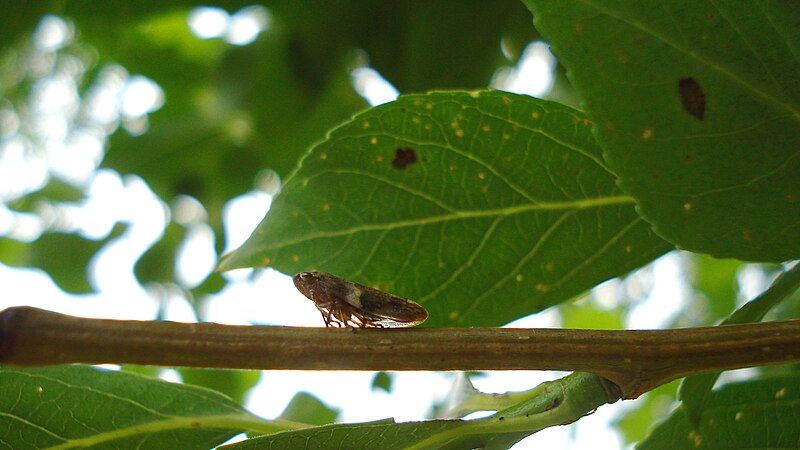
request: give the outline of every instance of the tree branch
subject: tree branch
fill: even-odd
[[[659,385],[680,377],[703,372],[800,361],[800,320],[778,322],[669,330],[613,330],[450,328],[376,329],[275,327],[271,326],[235,326],[210,323],[189,323],[88,319],[64,315],[30,307],[13,307],[0,312],[0,363],[25,366],[77,363],[97,364],[104,363],[246,369],[349,370],[563,370],[592,372],[619,385],[625,398],[635,398]]]

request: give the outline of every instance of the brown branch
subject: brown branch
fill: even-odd
[[[800,320],[714,327],[648,331],[470,328],[367,329],[307,328],[263,326],[235,326],[204,323],[105,320],[78,318],[29,307],[12,307],[0,313],[0,363],[25,366],[76,363],[105,363],[247,369],[350,370],[569,370],[595,373],[617,384],[626,398],[634,398],[670,380],[697,373],[800,361]]]

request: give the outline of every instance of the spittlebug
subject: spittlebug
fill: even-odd
[[[322,315],[327,327],[375,327],[380,328],[411,327],[421,323],[427,319],[428,313],[423,307],[415,302],[323,272],[301,272],[294,276],[293,281],[298,290],[313,302]]]

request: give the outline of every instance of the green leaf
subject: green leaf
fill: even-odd
[[[87,276],[87,269],[91,260],[98,251],[110,241],[121,234],[126,229],[125,225],[117,224],[106,238],[99,240],[87,239],[76,234],[52,233],[45,233],[35,241],[27,243],[5,238],[0,238],[0,262],[14,267],[36,267],[46,272],[62,290],[75,294],[86,293],[94,291]]]
[[[329,407],[313,396],[304,392],[298,392],[291,400],[287,406],[281,414],[281,418],[286,420],[308,424],[319,425],[329,424],[334,422],[340,411],[337,409]]]
[[[562,325],[564,328],[579,329],[614,329],[618,330],[624,328],[623,317],[626,311],[619,307],[611,309],[602,308],[596,303],[586,299],[577,304],[571,303],[562,305],[559,309],[562,315]]]
[[[18,44],[21,41],[28,40],[36,25],[44,14],[47,12],[50,2],[44,1],[37,1],[35,2],[27,2],[15,4],[6,4],[2,6],[3,14],[3,25],[0,29],[0,52],[5,53],[8,48]]]
[[[636,198],[641,215],[653,224],[659,234],[680,247],[721,257],[780,262],[800,257],[800,118],[800,61],[795,50],[800,47],[797,19],[800,15],[799,2],[716,2],[695,0],[646,2],[627,0],[614,2],[525,0],[534,14],[536,27],[551,41],[553,51],[568,69],[575,88],[583,98],[586,110],[597,125],[596,133],[612,170],[618,175],[622,189]]]
[[[261,371],[206,369],[199,369],[182,367],[175,369],[179,372],[184,383],[198,386],[202,386],[224,394],[228,396],[238,403],[243,403],[249,390],[259,382]]]
[[[686,408],[680,407],[663,423],[653,430],[647,438],[636,447],[643,450],[688,448],[709,449],[742,448],[796,448],[800,438],[800,429],[797,425],[797,419],[800,413],[800,375],[794,375],[730,384],[714,391],[702,416],[699,429],[694,430],[686,416]]]
[[[222,260],[221,269],[270,265],[287,274],[317,268],[421,302],[431,314],[425,325],[495,326],[522,317],[563,301],[607,279],[625,273],[648,262],[669,249],[636,214],[632,199],[619,191],[602,160],[590,132],[590,124],[580,112],[554,103],[492,90],[474,93],[454,92],[404,96],[394,102],[371,109],[331,132],[327,139],[311,150],[286,182],[263,222],[242,247]]]
[[[265,448],[276,449],[295,449],[299,446],[321,450],[328,449],[404,449],[409,450],[434,449],[505,449],[527,436],[547,427],[571,423],[596,408],[617,398],[609,398],[607,382],[592,374],[576,372],[559,380],[543,383],[527,393],[518,393],[526,399],[487,418],[476,420],[435,420],[420,422],[395,423],[392,419],[358,424],[338,424],[273,434],[243,441],[223,448],[230,449]]]
[[[735,308],[738,290],[736,275],[743,263],[738,260],[728,259],[722,260],[699,254],[691,255],[689,278],[695,291],[703,295],[708,301],[712,321],[716,321],[721,317],[725,317]]]
[[[86,201],[85,193],[79,188],[56,178],[51,178],[46,185],[39,190],[28,194],[21,198],[11,203],[11,207],[16,211],[27,212],[35,212],[44,205],[56,207],[63,206],[71,206]]]
[[[774,307],[797,291],[800,286],[800,264],[795,264],[792,268],[781,274],[773,283],[769,289],[737,310],[729,317],[722,321],[720,325],[747,323],[760,321]],[[685,378],[679,389],[679,398],[683,403],[687,416],[693,425],[699,426],[701,415],[710,396],[712,389],[721,372],[712,372]]]
[[[353,424],[335,424],[259,437],[221,447],[226,450],[257,449],[297,449],[298,445],[304,448],[320,450],[361,449],[373,448],[390,449],[403,449],[417,441],[437,434],[454,430],[464,426],[467,422],[460,420],[442,420],[419,422],[395,423],[391,418],[372,422]]]
[[[520,43],[526,43],[536,38],[530,23],[530,16],[519,2],[500,0],[473,0],[460,2],[457,9],[447,2],[377,2],[366,0],[350,0],[335,2],[321,2],[314,5],[314,13],[309,15],[308,4],[301,2],[273,2],[269,4],[277,25],[292,31],[293,68],[296,76],[311,86],[339,54],[361,48],[369,58],[369,64],[402,92],[422,92],[432,89],[460,89],[485,87],[500,64],[507,63],[501,51],[500,42],[510,40]]]
[[[372,381],[372,390],[374,391],[381,390],[388,393],[392,392],[393,382],[393,378],[391,374],[386,372],[377,372],[374,377]]]
[[[647,436],[653,425],[654,420],[668,416],[674,408],[679,381],[675,380],[649,391],[640,397],[634,402],[628,402],[621,415],[613,421],[613,425],[624,437],[626,448]]]
[[[5,448],[25,449],[48,448],[70,448],[94,446],[105,448],[209,448],[224,442],[244,430],[261,428],[263,432],[268,429],[267,423],[249,414],[224,395],[202,388],[166,382],[129,373],[100,370],[86,366],[73,365],[38,369],[15,369],[7,367],[0,368],[0,441]]]

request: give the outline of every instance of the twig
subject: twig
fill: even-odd
[[[626,330],[518,329],[482,328],[354,329],[224,325],[209,323],[189,323],[87,319],[64,315],[30,307],[12,307],[0,313],[0,363],[25,366],[76,363],[106,363],[244,369],[363,370],[423,370],[436,371],[459,370],[564,370],[592,372],[619,385],[625,398],[634,398],[668,381],[692,374],[769,364],[800,362],[800,319],[792,321],[655,331]]]

